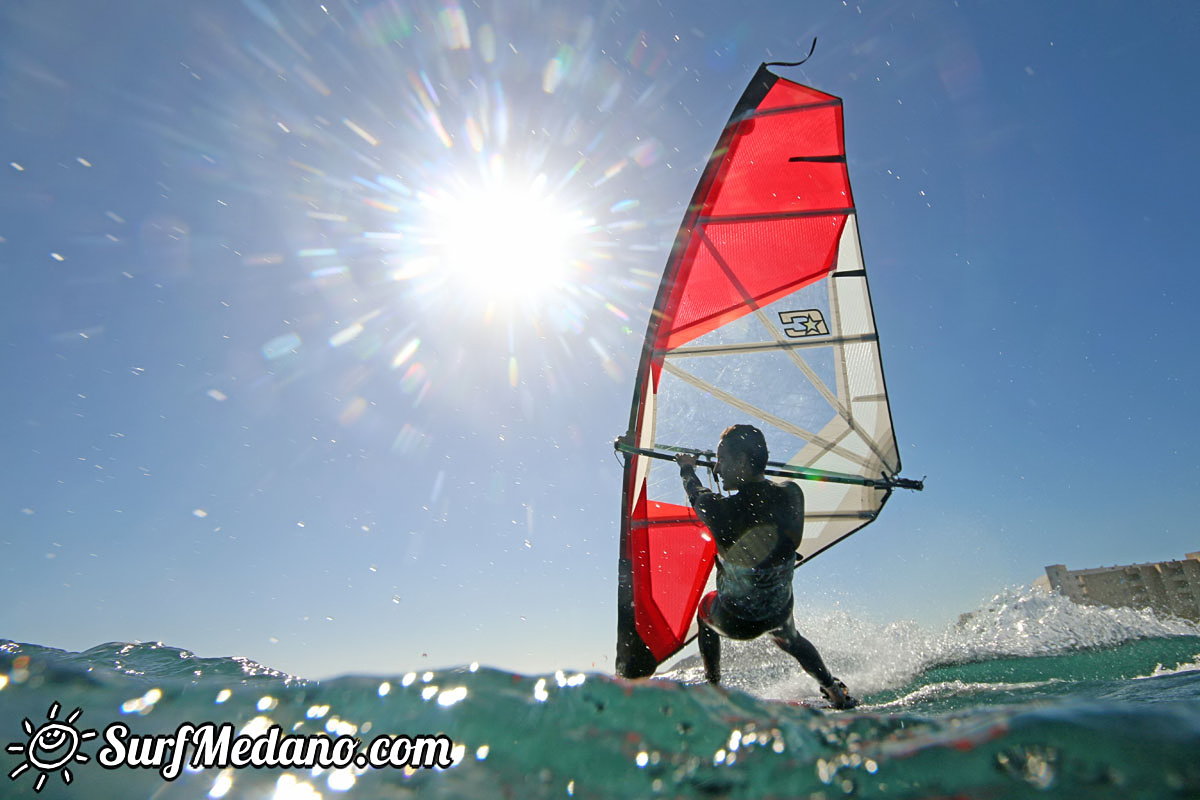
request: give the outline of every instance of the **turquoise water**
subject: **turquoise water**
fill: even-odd
[[[475,665],[417,673],[307,681],[243,659],[205,658],[162,644],[105,644],[80,653],[0,641],[0,744],[17,750],[0,755],[0,796],[51,798],[352,798],[881,797],[1200,797],[1200,628],[1142,612],[1078,607],[1056,597],[1013,591],[1002,595],[943,631],[928,631],[909,623],[867,624],[837,614],[798,619],[864,704],[853,712],[831,712],[804,705],[816,699],[815,685],[763,642],[740,646],[727,656],[728,691],[697,684],[699,666],[687,658],[665,674],[674,680],[624,681],[600,674],[518,675]],[[381,734],[444,734],[453,742],[452,765],[442,769],[189,769],[168,783],[155,768],[104,768],[97,762],[103,734],[79,744],[68,785],[60,768],[27,767],[12,781],[6,775],[29,760],[31,737],[24,726],[64,720],[76,709],[75,730],[100,730],[119,720],[135,734],[170,734],[182,723],[225,722],[254,733],[277,723],[284,732],[346,734],[366,741]]]

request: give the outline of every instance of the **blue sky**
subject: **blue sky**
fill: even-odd
[[[610,441],[624,430],[646,318],[675,227],[723,123],[759,61],[798,58],[820,37],[813,60],[784,74],[844,98],[850,170],[905,474],[929,477],[924,494],[897,493],[877,522],[797,573],[798,607],[940,626],[1010,584],[1029,584],[1051,562],[1077,567],[1176,558],[1200,547],[1191,507],[1200,490],[1194,411],[1200,400],[1194,345],[1196,155],[1199,15],[1187,4],[759,2],[729,14],[729,3],[281,3],[250,0],[187,5],[131,3],[118,14],[81,2],[6,4],[0,12],[0,277],[4,279],[0,580],[0,636],[75,650],[112,640],[159,640],[207,655],[244,655],[308,677],[478,662],[517,670],[612,669],[620,472]],[[458,224],[482,196],[515,234],[490,250],[535,253],[562,268],[518,293],[470,291],[478,228]]]

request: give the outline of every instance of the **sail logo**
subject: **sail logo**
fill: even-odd
[[[786,336],[795,339],[829,334],[829,328],[821,311],[816,309],[780,312],[778,313]]]

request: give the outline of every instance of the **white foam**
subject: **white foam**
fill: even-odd
[[[901,688],[926,669],[941,664],[978,662],[995,658],[1043,656],[1099,647],[1109,647],[1137,639],[1165,636],[1200,636],[1200,625],[1176,618],[1163,618],[1148,610],[1078,605],[1065,597],[1026,587],[1010,587],[942,630],[930,630],[908,620],[880,624],[860,619],[843,610],[828,611],[802,610],[796,617],[797,628],[815,644],[829,668],[858,696]],[[722,642],[723,683],[766,699],[802,699],[818,697],[817,684],[765,637],[749,642]],[[665,676],[689,682],[703,680],[697,656],[681,661]]]
[[[893,709],[919,705],[931,700],[975,694],[1013,692],[1038,688],[1058,682],[1053,680],[1013,683],[985,683],[954,680],[933,683],[922,686],[907,694],[885,703],[862,706],[863,710],[874,710]]]
[[[1155,668],[1149,675],[1135,676],[1135,679],[1145,679],[1177,674],[1200,671],[1200,652],[1192,657],[1196,661],[1178,664],[1173,668],[1169,668],[1160,663]]]

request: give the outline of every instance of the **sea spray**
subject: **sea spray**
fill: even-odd
[[[1062,596],[1027,587],[1010,587],[940,630],[929,630],[907,620],[880,624],[858,618],[845,611],[797,611],[796,627],[817,646],[831,670],[846,682],[856,694],[864,696],[904,686],[932,667],[1007,658],[1032,658],[1114,647],[1132,641],[1173,637],[1200,637],[1200,625],[1184,619],[1161,616],[1150,610],[1079,605]],[[766,637],[748,642],[722,640],[723,677],[727,685],[767,699],[816,700],[819,696],[816,683]],[[692,684],[704,680],[698,656],[685,656],[663,675]]]

